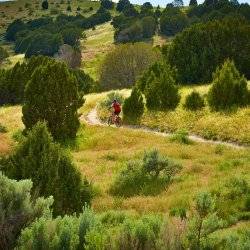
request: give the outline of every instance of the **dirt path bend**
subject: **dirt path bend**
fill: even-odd
[[[248,146],[238,145],[240,144],[230,142],[226,142],[217,140],[216,141],[212,140],[208,140],[196,135],[190,135],[188,136],[190,140],[197,142],[205,143],[225,145],[225,146],[232,147],[238,149],[249,148]],[[82,120],[83,120],[90,125],[108,126],[108,124],[104,123],[98,118],[97,109],[95,108],[88,113],[86,117],[82,116],[81,119]],[[127,128],[135,130],[144,131],[142,132],[152,133],[161,136],[165,137],[169,137],[173,135],[173,133],[170,133],[160,132],[156,130],[141,126],[129,125],[125,125],[127,126],[123,126],[120,128]]]

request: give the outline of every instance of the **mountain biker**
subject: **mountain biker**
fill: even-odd
[[[121,111],[121,106],[119,102],[118,102],[115,98],[112,103],[111,107],[113,110],[113,115],[119,116],[119,115]]]

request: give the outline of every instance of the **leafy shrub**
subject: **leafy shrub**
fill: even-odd
[[[83,102],[82,96],[79,94],[76,79],[73,74],[69,71],[64,63],[57,62],[51,59],[48,63],[42,66],[38,67],[32,75],[30,80],[27,85],[25,91],[25,102],[22,109],[23,113],[23,122],[27,130],[31,129],[38,121],[46,121],[49,130],[55,139],[60,140],[64,140],[68,138],[74,138],[80,125],[79,121],[79,117],[77,112],[78,108],[82,106]],[[39,97],[38,99],[37,93],[39,93]]]
[[[126,99],[125,99],[123,107],[123,120],[126,122],[136,122],[140,119],[143,114],[144,110],[144,103],[142,95],[140,91],[137,87],[134,87],[132,90],[130,97],[129,97]]]
[[[113,91],[109,93],[108,93],[105,99],[103,100],[99,103],[100,107],[105,108],[103,109],[107,109],[110,108],[113,101],[114,100],[116,99],[120,104],[123,104],[124,100],[124,96],[117,91]]]
[[[197,195],[195,202],[195,213],[190,218],[188,222],[188,228],[186,233],[187,245],[186,247],[192,249],[204,249],[203,243],[211,233],[215,231],[222,226],[222,221],[218,217],[215,212],[215,201],[211,194],[207,192],[202,192]]]
[[[78,217],[75,215],[72,216],[58,217],[55,219],[50,218],[46,219],[42,218],[33,223],[31,227],[25,229],[22,233],[20,238],[18,242],[18,249],[43,249],[41,250],[49,249],[82,249],[86,243],[85,238],[88,232],[91,228],[95,226],[96,222],[95,216],[91,210],[85,209],[82,214]]]
[[[198,93],[198,92],[194,91],[186,97],[184,107],[185,109],[194,111],[202,109],[205,105],[203,97]]]
[[[118,249],[156,249],[157,245],[157,241],[159,237],[162,224],[162,219],[160,216],[154,215],[147,215],[137,220],[131,219],[127,219],[122,226],[120,230],[120,233],[118,237]]]
[[[51,197],[47,199],[39,198],[32,201],[30,193],[32,186],[32,182],[29,180],[18,181],[9,179],[7,177],[0,173],[0,202],[1,206],[0,213],[0,234],[1,238],[0,245],[0,249],[14,249],[17,239],[22,230],[36,219],[42,216],[50,216],[50,207],[53,202],[53,198]]]
[[[174,133],[175,134],[171,136],[170,140],[173,141],[174,141],[185,144],[190,144],[193,142],[189,139],[188,135],[189,136],[187,131],[183,129],[182,130],[178,130]]]
[[[234,61],[241,74],[245,74],[248,79],[250,76],[249,66],[250,68],[250,62],[247,56],[250,52],[250,48],[246,45],[250,43],[249,28],[249,22],[243,18],[237,17],[228,17],[222,20],[219,20],[203,23],[196,24],[191,26],[176,36],[170,46],[168,51],[165,55],[172,67],[176,67],[178,71],[178,78],[180,83],[202,83],[210,82],[212,78],[212,73],[215,71],[216,67],[220,65],[228,58]],[[233,44],[232,41],[236,41]]]
[[[163,13],[160,18],[160,29],[162,34],[169,36],[173,36],[181,31],[188,26],[188,19],[186,15],[177,8],[179,11],[178,13],[168,13],[168,11],[166,9]]]
[[[153,151],[145,152],[144,155],[143,160],[133,161],[127,162],[125,169],[122,170],[115,179],[110,189],[111,194],[115,195],[120,196],[128,197],[136,195],[152,195],[158,193],[169,184],[171,180],[180,170],[181,166],[173,162],[169,159],[160,155],[157,150],[151,150]]]
[[[144,92],[146,100],[146,105],[148,109],[153,110],[171,110],[176,108],[180,100],[180,96],[178,92],[178,88],[176,84],[175,77],[175,71],[167,64],[164,65],[157,63],[156,66],[149,69],[149,72],[146,72],[142,79],[146,82],[142,84],[146,87],[144,87]]]
[[[121,89],[125,88],[130,87],[135,84],[137,79],[152,63],[156,61],[159,54],[154,50],[151,45],[143,43],[139,43],[131,44],[130,43],[117,46],[111,52],[107,54],[101,66],[100,73],[100,84],[101,88],[105,90],[116,89]]]
[[[20,180],[29,178],[33,181],[34,185],[32,189],[32,194],[47,197],[51,195],[54,197],[54,207],[53,205],[54,214],[67,214],[81,211],[84,204],[90,202],[92,195],[91,186],[86,179],[82,180],[80,172],[76,168],[67,152],[60,147],[59,145],[54,143],[44,123],[38,123],[28,134],[27,138],[24,139],[13,153],[6,161],[6,174],[12,178]]]
[[[209,105],[212,109],[217,111],[220,110],[225,110],[229,109],[233,107],[240,107],[248,105],[248,98],[249,92],[247,86],[247,81],[244,77],[240,75],[233,62],[226,60],[222,67],[218,67],[213,77],[212,87],[209,91],[208,96],[208,101]]]

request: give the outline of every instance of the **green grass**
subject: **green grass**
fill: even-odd
[[[250,145],[250,107],[242,108],[230,113],[211,112],[207,105],[203,110],[194,112],[192,111],[188,111],[183,108],[183,104],[186,96],[195,90],[204,95],[208,92],[210,85],[197,86],[181,87],[180,91],[182,99],[179,105],[175,111],[163,112],[151,112],[146,109],[141,121],[141,125],[144,126],[162,131],[170,132],[174,132],[182,130],[188,131],[189,134],[195,134],[207,139],[219,140],[231,142],[235,142],[239,144],[243,144]],[[106,119],[108,112],[105,110],[99,110],[99,114],[102,119]],[[128,90],[124,92],[126,96],[130,95]]]
[[[87,39],[83,41],[82,40],[83,62],[83,68],[85,71],[87,73],[96,80],[100,79],[99,78],[99,72],[100,66],[107,53],[115,46],[113,43],[114,31],[113,27],[110,23],[107,23],[97,26],[95,30],[90,29],[90,30],[85,31]]]
[[[173,142],[168,138],[153,134],[124,128],[103,127],[82,125],[78,134],[76,146],[71,149],[74,161],[80,170],[90,181],[94,183],[99,194],[93,201],[93,208],[97,211],[104,211],[108,209],[117,209],[117,199],[109,194],[108,191],[115,177],[123,166],[126,161],[141,158],[145,150],[155,148],[159,150],[161,154],[168,156],[183,166],[182,170],[167,189],[155,196],[137,196],[129,198],[119,198],[119,209],[132,210],[142,213],[147,212],[168,212],[171,208],[181,206],[188,208],[191,206],[194,197],[199,191],[213,189],[220,186],[222,182],[231,177],[238,176],[244,178],[250,181],[249,171],[250,159],[250,149],[236,149],[200,143],[184,144],[177,142]],[[21,110],[19,106],[13,107],[0,107],[0,124],[7,128],[7,133],[0,134],[1,140],[0,154],[7,154],[12,148],[14,144],[13,135],[23,128],[21,120]],[[80,110],[85,113],[93,108],[98,100],[100,100],[100,95],[96,94],[87,96],[85,107]],[[237,162],[237,164],[229,164],[231,167],[221,167],[222,165],[226,166],[225,162]],[[102,97],[106,95],[101,94]]]

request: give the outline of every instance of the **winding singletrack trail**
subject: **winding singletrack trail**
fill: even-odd
[[[196,142],[214,144],[218,145],[222,145],[235,148],[236,149],[243,149],[250,148],[249,146],[240,145],[236,143],[231,142],[227,142],[216,140],[217,141],[212,140],[208,140],[196,135],[188,135],[189,139]],[[81,116],[81,120],[86,122],[87,124],[92,125],[104,126],[108,126],[108,124],[107,123],[103,123],[98,117],[97,110],[98,109],[94,108],[85,116]],[[156,130],[147,127],[131,125],[124,125],[121,127],[117,129],[127,128],[135,130],[137,130],[148,133],[153,133],[153,134],[165,137],[169,137],[173,135],[173,133],[160,132]]]

